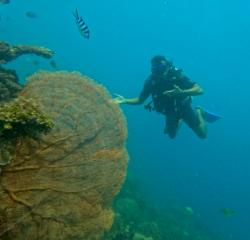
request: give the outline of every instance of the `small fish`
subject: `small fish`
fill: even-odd
[[[76,24],[82,36],[83,36],[88,39],[89,39],[90,35],[90,32],[88,27],[83,20],[82,17],[81,18],[78,14],[78,10],[76,9],[74,14],[73,12],[73,16],[75,17]]]
[[[49,62],[52,68],[53,67],[55,70],[57,67],[57,62],[56,64],[55,60],[52,60]]]
[[[223,214],[223,215],[227,217],[231,217],[231,216],[235,215],[235,211],[229,208],[224,208],[219,211]]]
[[[185,214],[189,215],[193,215],[194,213],[193,209],[191,207],[187,206],[184,208],[184,210]]]
[[[10,2],[10,0],[0,0],[0,3],[5,4],[9,4]]]
[[[33,18],[33,19],[38,17],[36,13],[31,11],[28,11],[24,14],[29,18]]]

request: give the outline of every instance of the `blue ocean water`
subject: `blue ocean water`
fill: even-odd
[[[150,73],[150,60],[152,56],[162,54],[173,61],[176,66],[182,68],[185,74],[204,88],[205,94],[194,99],[194,105],[200,105],[223,116],[221,120],[208,126],[209,133],[207,140],[200,140],[183,124],[176,139],[171,140],[163,134],[164,117],[158,114],[145,111],[142,106],[122,106],[128,122],[129,135],[127,144],[130,155],[129,170],[138,176],[148,197],[155,205],[162,205],[174,199],[179,205],[192,207],[195,215],[201,223],[222,239],[245,240],[250,239],[250,162],[250,128],[249,121],[250,113],[249,86],[250,50],[249,46],[250,38],[250,2],[245,0],[232,1],[218,0],[176,0],[101,1],[93,0],[89,1],[29,0],[12,1],[7,5],[0,5],[0,39],[17,45],[22,43],[46,46],[56,51],[55,58],[59,69],[80,71],[102,83],[113,93],[118,93],[128,97],[138,96],[145,80]],[[34,56],[24,56],[7,65],[11,68],[15,68],[22,79],[39,69],[51,69],[48,61]],[[90,40],[85,39],[78,33],[72,14],[76,6],[91,30]],[[232,217],[226,217],[219,210],[223,208],[230,208],[236,212]],[[38,17],[33,19],[24,16],[27,11],[35,12]],[[39,60],[39,65],[31,65],[33,60]]]

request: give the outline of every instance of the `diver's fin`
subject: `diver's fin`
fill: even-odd
[[[222,118],[222,116],[207,110],[208,109],[201,108],[202,112],[202,116],[206,122],[212,123]]]

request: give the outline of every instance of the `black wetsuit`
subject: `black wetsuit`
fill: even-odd
[[[175,137],[178,127],[180,118],[191,128],[194,129],[200,124],[200,122],[196,113],[192,108],[191,103],[192,100],[190,96],[168,97],[162,93],[169,90],[173,90],[175,84],[176,85],[183,90],[192,88],[196,84],[187,77],[182,74],[181,71],[173,67],[167,75],[161,75],[151,74],[145,83],[142,91],[140,97],[143,101],[151,95],[153,100],[155,110],[165,115],[166,115],[166,124],[165,133],[169,133],[170,137]]]

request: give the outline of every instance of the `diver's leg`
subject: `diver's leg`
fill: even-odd
[[[183,113],[183,119],[187,124],[196,134],[199,138],[204,139],[207,137],[207,130],[205,122],[202,116],[202,111],[199,107],[195,110],[193,110],[191,106],[190,107],[186,107]]]
[[[199,120],[199,124],[194,130],[198,136],[198,137],[203,138],[203,139],[207,137],[207,128],[205,122],[205,121],[202,115],[202,110],[199,108],[196,109],[196,113],[197,115]]]
[[[176,116],[177,115],[173,113],[173,114],[166,115],[166,119],[165,124],[164,134],[168,134],[171,139],[174,139],[175,138],[180,124],[180,119]]]

